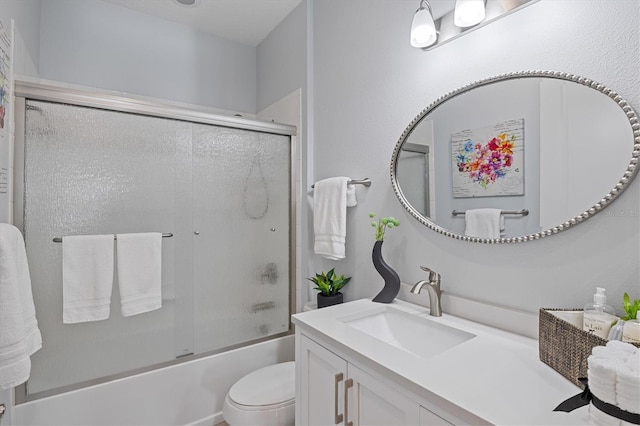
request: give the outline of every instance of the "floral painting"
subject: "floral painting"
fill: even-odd
[[[524,152],[524,119],[504,121],[491,126],[475,129],[468,129],[451,135],[453,168],[452,174],[453,180],[453,197],[458,198],[494,196],[524,195],[524,164],[523,160]]]

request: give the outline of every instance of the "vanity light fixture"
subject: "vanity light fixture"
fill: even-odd
[[[433,45],[437,40],[437,34],[434,21],[431,10],[431,6],[427,0],[421,0],[420,5],[413,18],[411,27],[410,40],[412,46],[418,48],[424,48]]]
[[[447,12],[440,10],[435,11],[437,17],[434,21],[432,7],[427,0],[420,0],[420,6],[414,16],[411,29],[411,46],[427,51],[433,49],[466,34],[470,33],[494,21],[539,1],[540,0],[456,0],[455,8],[449,7]]]
[[[456,0],[454,12],[454,24],[458,27],[464,28],[473,26],[481,22],[485,19],[485,0]]]

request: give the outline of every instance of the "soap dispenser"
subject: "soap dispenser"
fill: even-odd
[[[635,319],[630,320],[625,323],[623,331],[622,340],[623,342],[636,343],[640,343],[640,311],[638,311]]]
[[[594,295],[593,302],[586,305],[585,304],[583,318],[583,330],[596,335],[604,339],[607,339],[610,330],[614,322],[618,319],[615,315],[615,309],[610,305],[606,304],[606,300],[605,289],[598,287]]]

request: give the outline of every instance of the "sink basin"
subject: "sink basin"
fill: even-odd
[[[340,318],[340,320],[350,327],[373,337],[383,342],[422,358],[428,358],[450,349],[475,337],[475,335],[434,321],[425,316],[417,315],[386,306],[376,309]]]

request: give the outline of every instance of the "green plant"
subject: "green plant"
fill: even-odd
[[[346,277],[343,275],[338,276],[334,271],[335,267],[328,272],[319,274],[316,273],[315,277],[306,278],[311,281],[316,285],[315,289],[319,291],[326,296],[333,296],[341,290],[351,279],[351,277]]]
[[[372,227],[376,228],[375,237],[375,241],[384,241],[385,232],[387,228],[392,229],[390,228],[398,227],[400,224],[399,220],[393,217],[383,217],[376,221],[370,222]],[[369,213],[369,218],[375,218],[375,213]]]
[[[631,303],[629,294],[625,292],[623,296],[623,308],[627,316],[625,316],[620,319],[627,321],[627,320],[636,319],[638,311],[640,311],[640,299],[636,299],[633,303]]]

